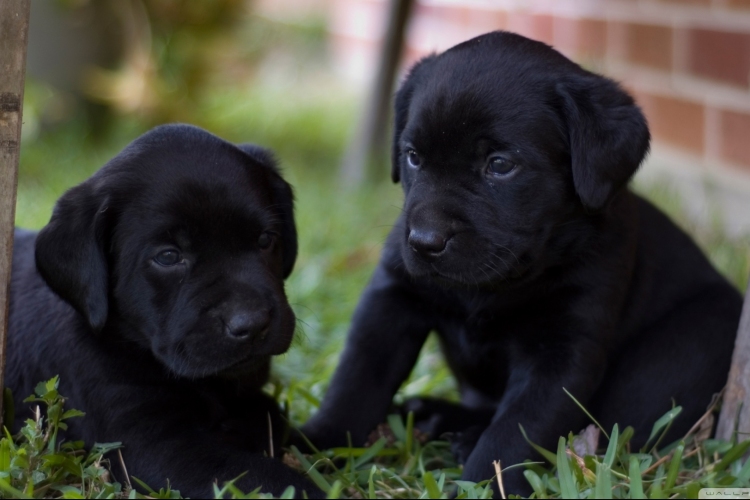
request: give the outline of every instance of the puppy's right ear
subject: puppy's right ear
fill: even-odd
[[[391,178],[394,183],[400,182],[400,140],[407,123],[409,109],[413,95],[421,80],[421,75],[430,64],[437,56],[431,55],[420,60],[410,69],[406,78],[396,94],[394,102],[394,124],[392,148],[392,163]]]
[[[237,144],[238,148],[250,156],[267,169],[275,203],[275,207],[278,211],[282,225],[282,240],[283,276],[285,280],[291,273],[295,264],[298,251],[298,241],[294,213],[294,197],[291,185],[282,177],[273,154],[270,150],[251,144]]]
[[[36,239],[35,254],[37,269],[52,290],[69,303],[84,317],[95,332],[99,332],[106,322],[108,311],[108,267],[105,253],[106,225],[108,202],[106,195],[96,193],[96,180],[92,179],[68,191],[56,204],[50,222],[41,230]]]

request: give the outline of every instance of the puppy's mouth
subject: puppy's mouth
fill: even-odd
[[[522,281],[528,273],[529,267],[515,257],[510,251],[496,252],[479,244],[471,244],[461,248],[457,246],[453,248],[448,248],[439,254],[424,260],[407,246],[402,254],[406,269],[413,277],[430,279],[438,284],[448,287],[468,287],[494,288],[502,287]]]

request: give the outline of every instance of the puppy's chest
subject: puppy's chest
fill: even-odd
[[[478,312],[446,315],[441,317],[436,328],[447,362],[454,374],[462,385],[467,385],[492,398],[499,398],[504,390],[510,368],[528,355],[544,350],[548,342],[543,318],[535,318],[523,311],[496,309],[489,309]]]

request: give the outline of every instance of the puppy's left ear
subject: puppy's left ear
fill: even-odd
[[[291,185],[282,178],[272,153],[267,149],[251,144],[239,144],[238,148],[240,149],[266,168],[273,193],[274,207],[279,213],[282,223],[281,237],[282,245],[283,275],[285,279],[291,274],[296,260],[298,249],[297,233],[294,215],[294,198]]]
[[[35,245],[35,257],[37,269],[52,290],[69,303],[85,318],[94,332],[98,333],[106,322],[108,314],[108,298],[109,272],[105,249],[109,224],[108,197],[97,187],[97,181],[92,178],[64,194],[56,204],[50,221],[38,234]]]
[[[557,90],[563,101],[562,111],[568,128],[573,179],[576,190],[584,206],[591,210],[598,210],[606,206],[618,191],[624,187],[640,165],[649,149],[650,135],[646,121],[641,111],[630,96],[613,81],[591,73],[577,76],[576,80],[557,83]]]
[[[408,74],[395,95],[394,104],[394,124],[392,141],[391,162],[391,177],[394,184],[400,181],[400,145],[401,136],[407,124],[409,109],[413,95],[417,88],[420,84],[432,62],[436,59],[435,54],[424,58],[419,61],[410,69]]]

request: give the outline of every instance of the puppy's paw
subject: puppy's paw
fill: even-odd
[[[473,427],[487,428],[495,411],[493,407],[485,408],[469,408],[462,405],[443,400],[430,398],[412,398],[405,401],[400,408],[402,414],[405,418],[409,412],[413,412],[415,427],[433,439],[440,438],[443,434],[462,432]]]
[[[466,464],[471,454],[474,450],[481,436],[485,429],[483,426],[473,426],[452,435],[450,439],[451,451],[459,464]]]

